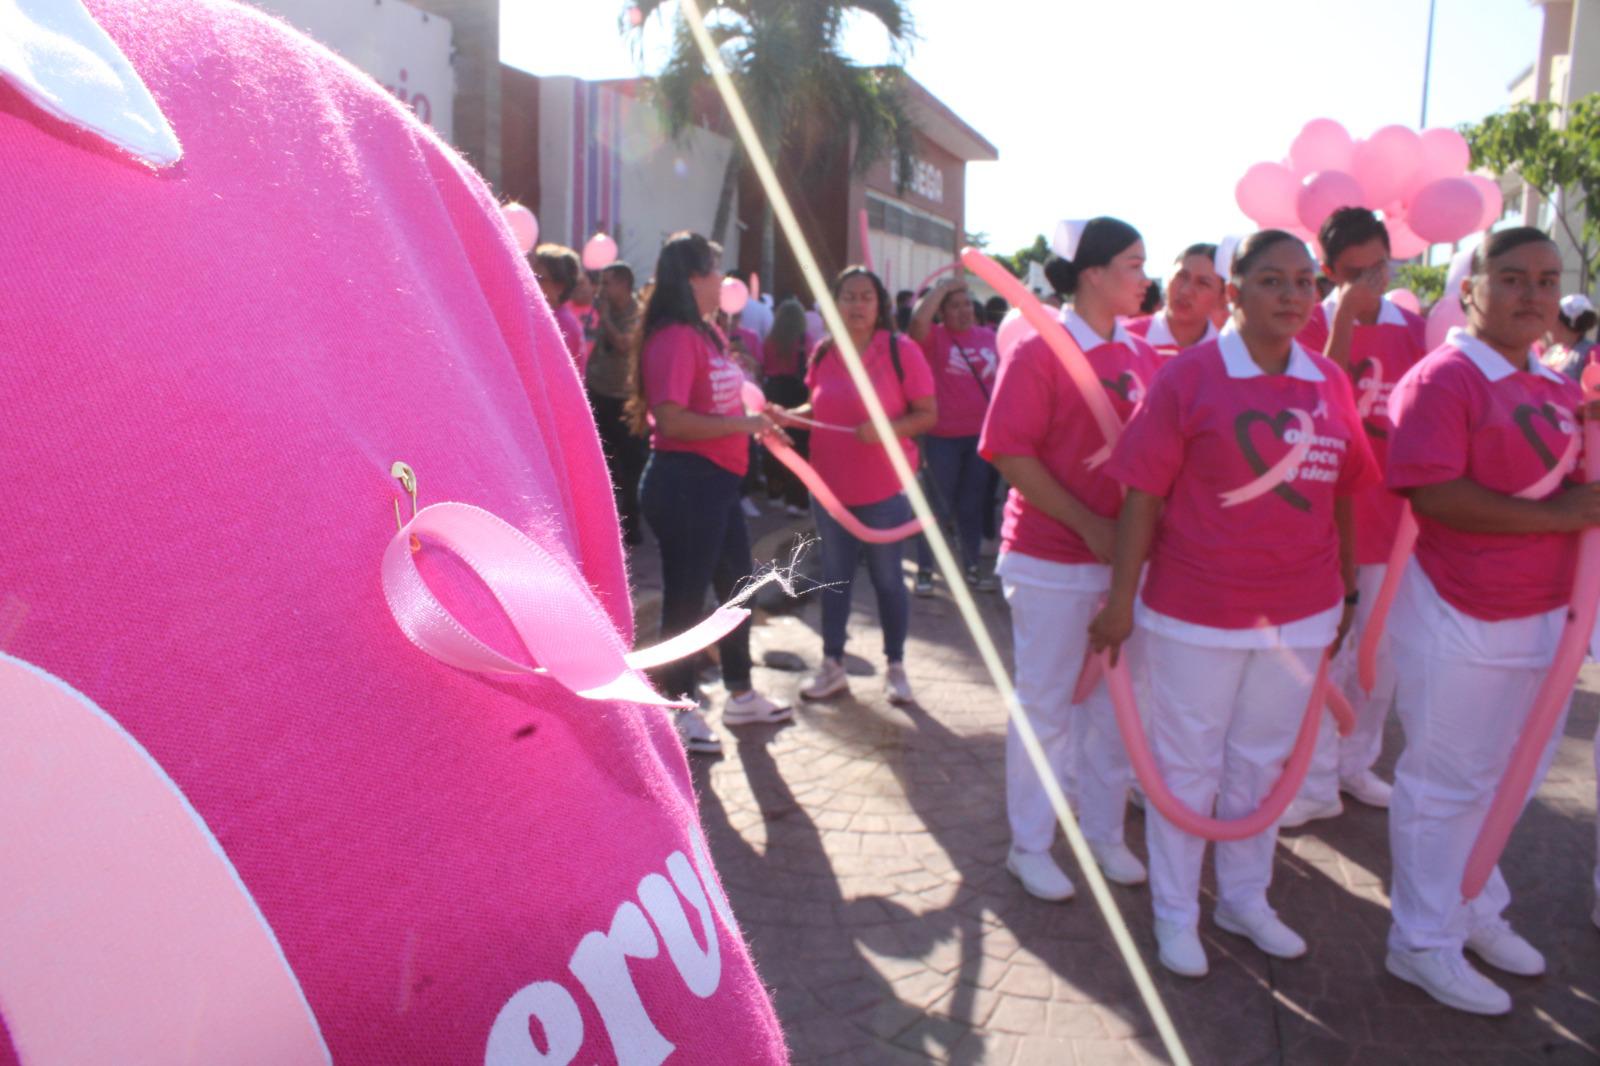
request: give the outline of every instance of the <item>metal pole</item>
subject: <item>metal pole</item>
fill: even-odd
[[[1430,0],[1429,7],[1428,23],[1423,82],[1422,87],[1421,110],[1419,129],[1426,128],[1427,124],[1429,84],[1431,69],[1431,55],[1434,31],[1436,0]]]

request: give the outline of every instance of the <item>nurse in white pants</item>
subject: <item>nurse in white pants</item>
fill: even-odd
[[[1511,897],[1497,869],[1478,898],[1464,905],[1459,888],[1465,864],[1558,642],[1572,593],[1578,530],[1600,523],[1600,485],[1567,486],[1578,467],[1581,394],[1575,382],[1542,365],[1530,350],[1555,318],[1562,264],[1555,245],[1538,229],[1518,228],[1494,232],[1477,252],[1461,291],[1469,322],[1401,379],[1390,405],[1396,428],[1389,449],[1388,485],[1408,495],[1420,528],[1417,548],[1397,596],[1390,625],[1399,680],[1397,707],[1406,734],[1390,814],[1393,884],[1387,969],[1451,1007],[1484,1015],[1508,1012],[1511,997],[1464,960],[1463,948],[1496,969],[1528,977],[1544,971],[1544,957],[1500,917]],[[1550,762],[1553,739],[1533,786]]]
[[[1082,707],[1070,703],[1087,646],[1087,626],[1110,584],[1109,560],[1121,487],[1103,473],[1105,441],[1082,396],[1047,343],[1035,336],[1019,345],[1002,366],[980,440],[980,450],[1010,483],[997,568],[1011,610],[1018,696],[1060,786],[1073,801],[1084,836],[1107,879],[1124,884],[1143,883],[1147,871],[1124,841],[1124,812],[1132,776],[1104,683],[1097,685]],[[1046,273],[1061,295],[1074,297],[1075,307],[1061,318],[1101,380],[1120,419],[1127,420],[1159,365],[1155,351],[1117,324],[1117,316],[1135,313],[1145,290],[1143,243],[1136,229],[1114,218],[1096,218],[1084,223],[1063,223],[1061,246]],[[1049,854],[1057,823],[1044,787],[1012,725],[1006,747],[1007,812],[1013,839],[1006,866],[1031,894],[1043,899],[1066,899],[1073,893],[1072,883]]]
[[[1315,268],[1304,244],[1283,230],[1254,233],[1238,248],[1228,292],[1235,316],[1216,341],[1187,350],[1164,365],[1112,453],[1108,471],[1129,489],[1118,523],[1112,583],[1105,608],[1090,627],[1094,646],[1119,649],[1138,623],[1150,692],[1145,716],[1154,763],[1173,793],[1195,812],[1236,820],[1258,808],[1279,777],[1306,711],[1320,659],[1349,630],[1356,603],[1350,497],[1376,481],[1376,464],[1367,447],[1348,381],[1335,365],[1294,342],[1315,300]],[[1162,964],[1182,976],[1203,977],[1209,966],[1198,936],[1200,879],[1206,841],[1188,834],[1147,803],[1146,813],[1156,937]],[[1248,938],[1269,955],[1291,959],[1305,953],[1307,944],[1278,918],[1268,902],[1276,827],[1251,838],[1217,844],[1218,927]],[[1148,556],[1148,572],[1139,591],[1139,569]]]

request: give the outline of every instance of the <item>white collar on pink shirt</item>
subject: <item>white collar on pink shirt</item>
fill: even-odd
[[[1399,307],[1385,297],[1380,299],[1380,308],[1375,324],[1404,326],[1408,323]],[[1337,289],[1321,303],[1327,323],[1331,324],[1337,310],[1339,301]]]
[[[1473,336],[1460,327],[1453,327],[1447,334],[1446,343],[1462,352],[1484,375],[1491,383],[1500,381],[1516,372],[1516,368],[1502,355],[1484,342]],[[1528,356],[1528,370],[1558,383],[1567,383],[1571,380],[1558,371],[1548,367],[1530,352]]]
[[[1264,376],[1264,372],[1251,356],[1234,323],[1230,321],[1219,334],[1218,341],[1226,372],[1231,379],[1243,379]],[[1306,381],[1319,382],[1326,380],[1324,375],[1311,358],[1297,342],[1291,340],[1291,349],[1284,375]]]
[[[1162,310],[1152,316],[1149,329],[1146,335],[1146,341],[1157,348],[1164,345],[1175,346],[1179,343],[1171,332],[1166,311]],[[1213,322],[1207,321],[1205,332],[1197,344],[1202,344],[1217,338],[1218,332]]]
[[[35,105],[55,118],[93,134],[154,167],[166,167],[181,158],[182,146],[161,110],[131,63],[79,0],[0,0],[0,76]]]
[[[1085,353],[1108,343],[1119,343],[1132,348],[1131,335],[1120,321],[1115,322],[1112,337],[1108,340],[1102,337],[1071,307],[1064,307],[1060,313],[1060,320],[1074,339]]]

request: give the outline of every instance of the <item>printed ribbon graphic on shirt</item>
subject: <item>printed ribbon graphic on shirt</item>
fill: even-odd
[[[1272,491],[1298,510],[1310,511],[1311,502],[1287,484],[1289,478],[1304,460],[1312,445],[1315,427],[1311,414],[1299,408],[1289,408],[1273,416],[1257,410],[1243,411],[1235,420],[1236,438],[1242,454],[1258,477],[1240,488],[1220,494],[1223,507],[1232,507],[1255,499]],[[1300,434],[1286,455],[1270,468],[1255,448],[1250,435],[1251,428],[1258,422],[1266,423],[1280,439],[1286,440],[1292,422]]]
[[[1576,466],[1579,454],[1580,437],[1573,429],[1575,420],[1572,413],[1546,401],[1537,407],[1527,404],[1518,405],[1513,412],[1513,419],[1546,470],[1546,475],[1515,495],[1529,499],[1540,499],[1552,492]],[[1534,426],[1535,419],[1544,421],[1567,438],[1565,450],[1559,458],[1552,452]]]
[[[1352,377],[1359,394],[1356,405],[1357,413],[1368,435],[1380,439],[1387,439],[1387,431],[1373,416],[1384,382],[1382,362],[1371,358],[1366,358],[1352,366]]]

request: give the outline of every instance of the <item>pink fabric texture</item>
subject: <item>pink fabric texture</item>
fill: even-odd
[[[831,487],[839,502],[848,507],[878,502],[903,491],[881,443],[865,444],[849,432],[817,432],[810,437],[810,462],[820,477]],[[909,408],[911,401],[935,395],[934,380],[921,348],[903,334],[895,338],[903,378],[897,377],[891,357],[888,331],[878,330],[860,355],[889,418],[900,418]],[[814,417],[820,422],[855,427],[868,421],[867,409],[839,352],[827,343],[813,359],[806,375]],[[913,470],[917,469],[918,453],[915,442],[902,438],[901,445]]]
[[[1141,597],[1150,608],[1183,621],[1229,629],[1285,624],[1331,608],[1343,597],[1333,505],[1335,497],[1352,495],[1377,481],[1376,465],[1364,442],[1348,382],[1333,364],[1317,355],[1309,356],[1325,380],[1315,382],[1282,374],[1229,378],[1217,341],[1190,349],[1165,363],[1116,445],[1106,473],[1129,486],[1165,498]],[[1316,433],[1294,479],[1249,496],[1240,490],[1255,486],[1303,441],[1303,425],[1308,421]]]
[[[641,371],[646,399],[651,408],[663,403],[674,403],[693,413],[733,417],[744,416],[741,389],[747,378],[734,357],[718,349],[705,334],[688,325],[670,325],[657,330],[646,342],[641,353]],[[651,447],[658,452],[679,451],[701,455],[734,474],[744,476],[749,464],[749,434],[740,432],[708,439],[688,440],[667,437],[656,427],[652,428]]]
[[[151,754],[208,827],[275,936],[337,1063],[496,1062],[547,1051],[549,1061],[777,1062],[787,1057],[775,1016],[706,858],[687,767],[667,712],[630,703],[586,701],[551,678],[510,685],[451,668],[409,644],[386,608],[378,566],[395,531],[393,461],[416,468],[422,504],[457,500],[492,512],[583,577],[624,644],[631,645],[631,611],[611,490],[576,371],[491,195],[469,167],[364,75],[252,9],[216,0],[90,0],[90,8],[145,80],[187,150],[179,165],[156,173],[41,113],[0,84],[0,278],[8,310],[0,316],[0,447],[9,477],[0,566],[0,647],[82,691]],[[415,562],[442,604],[497,652],[515,655],[515,632],[476,579],[447,553],[425,546]]]
[[[982,327],[974,327],[959,335],[953,334],[943,324],[935,324],[930,329],[922,346],[935,380],[938,412],[938,421],[931,435],[946,437],[976,436],[980,433],[993,390],[999,361],[995,331]]]
[[[554,309],[553,313],[558,331],[581,377],[586,367],[590,347],[585,342],[584,327],[570,305],[563,304]]]
[[[1103,460],[1105,439],[1074,381],[1044,339],[1036,336],[1020,344],[1002,368],[979,445],[986,459],[1007,455],[1031,456],[1039,460],[1062,487],[1094,513],[1114,520],[1120,509],[1123,494],[1120,484],[1106,474]],[[1000,549],[1061,563],[1093,563],[1098,561],[1077,533],[1042,512],[1013,487],[1006,497]],[[1105,342],[1084,354],[1101,383],[1117,417],[1125,422],[1145,394],[1160,364],[1150,347],[1135,340],[1132,346]]]
[[[1401,379],[1390,406],[1397,426],[1389,445],[1387,483],[1394,490],[1467,478],[1495,491],[1511,495],[1547,496],[1559,490],[1563,476],[1582,481],[1582,466],[1572,467],[1580,431],[1574,415],[1583,398],[1578,383],[1520,370],[1492,383],[1461,350],[1447,344],[1432,352]],[[1419,514],[1416,560],[1447,602],[1474,618],[1496,621],[1539,614],[1570,602],[1579,538],[1573,533],[1495,534],[1458,530]]]

